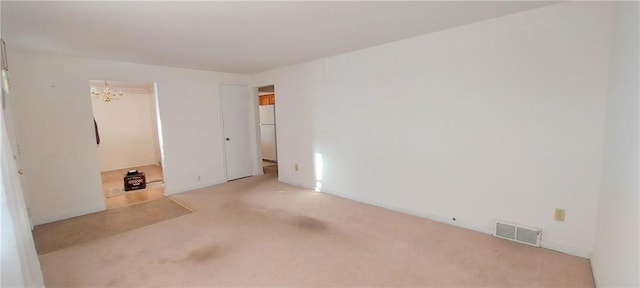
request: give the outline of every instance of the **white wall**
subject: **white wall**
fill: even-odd
[[[141,91],[126,92],[125,95],[116,100],[109,102],[104,102],[100,98],[92,97],[93,114],[98,124],[101,142],[98,148],[100,159],[100,171],[106,171],[148,165],[157,165],[160,159],[160,153],[157,134],[155,101],[153,91],[146,92],[142,89],[136,89]]]
[[[101,79],[152,82],[157,84],[158,100],[164,139],[164,158],[165,194],[172,194],[196,188],[226,182],[223,161],[224,154],[220,115],[219,83],[247,83],[249,77],[241,75],[118,62],[11,51],[9,55],[12,68],[13,86],[17,99],[17,119],[24,160],[25,179],[32,219],[35,225],[105,209],[101,189],[99,159],[95,143],[91,103],[87,87],[89,79]]]
[[[0,254],[0,287],[44,287],[43,279],[31,232],[29,220],[22,189],[17,171],[16,163],[13,159],[13,150],[15,140],[12,134],[8,134],[8,126],[13,126],[13,122],[4,121],[9,117],[8,112],[12,112],[12,95],[3,93],[6,98],[6,109],[0,108],[0,160],[0,227],[1,231]]]
[[[253,76],[254,87],[264,86],[276,82],[284,84],[281,88],[278,84],[278,102],[275,113],[277,130],[276,129],[278,164],[278,172],[279,180],[288,183],[305,187],[312,187],[315,182],[313,165],[314,129],[313,115],[314,109],[314,98],[322,96],[322,66],[323,60],[321,60],[258,74]],[[299,171],[293,170],[298,163]]]
[[[640,91],[639,87],[640,75],[639,71],[640,59],[639,31],[640,5],[636,2],[616,2],[617,16],[614,45],[612,51],[612,63],[606,123],[604,153],[604,170],[599,202],[597,234],[593,256],[591,260],[597,287],[640,287],[640,264],[639,233],[640,175],[639,106]]]
[[[323,160],[322,191],[487,232],[491,231],[494,218],[541,227],[544,246],[588,258],[593,247],[599,184],[611,37],[610,32],[613,12],[611,3],[570,2],[554,5],[349,53],[254,75],[254,87],[273,83],[278,89],[278,108],[276,113],[280,181],[315,188],[314,155],[320,153]],[[567,209],[566,222],[553,221],[555,207]],[[294,171],[295,162],[300,164],[300,171]]]

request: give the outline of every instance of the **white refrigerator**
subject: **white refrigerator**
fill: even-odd
[[[264,160],[277,161],[276,150],[276,135],[275,114],[274,105],[263,105],[259,106],[260,120],[261,140],[262,154]]]

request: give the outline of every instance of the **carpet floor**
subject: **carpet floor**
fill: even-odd
[[[190,213],[192,212],[167,197],[162,198],[152,201],[116,209],[99,212],[55,222],[36,226],[34,227],[33,234],[36,250],[39,255],[45,254],[102,238],[142,227]]]
[[[264,176],[251,177],[215,186],[174,195],[176,199],[195,209],[194,213],[39,256],[47,287],[93,286],[145,287],[158,286],[188,287],[241,286],[285,286],[308,287],[312,286],[359,287],[386,286],[401,287],[594,287],[589,260],[545,249],[532,247],[496,238],[489,235],[277,182],[274,172]]]

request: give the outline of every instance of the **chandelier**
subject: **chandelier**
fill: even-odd
[[[116,89],[111,89],[108,84],[106,80],[104,82],[104,88],[100,89],[96,87],[91,85],[90,88],[90,94],[95,97],[101,99],[105,102],[110,102],[113,100],[118,100],[119,98],[120,97],[124,95],[124,92],[120,90]]]

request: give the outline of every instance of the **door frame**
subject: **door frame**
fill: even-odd
[[[162,178],[164,189],[163,195],[168,195],[166,188],[167,184],[165,155],[164,146],[164,134],[163,130],[161,112],[159,94],[158,81],[144,80],[139,81],[135,80],[106,80],[109,81],[136,82],[143,82],[151,84],[152,90],[150,94],[153,100],[154,109],[151,112],[155,120],[155,127],[152,127],[153,133],[157,142],[157,146],[159,155],[159,163],[162,170]],[[109,210],[106,207],[106,197],[104,196],[102,178],[102,158],[98,150],[99,146],[95,148],[98,166],[96,170],[100,181],[100,186],[101,188],[99,192],[105,203],[105,210]],[[94,116],[93,99],[90,99],[89,108],[92,115]],[[96,79],[90,79],[86,81],[90,86],[90,82]]]
[[[262,160],[263,158],[261,146],[261,135],[259,103],[259,96],[260,98],[259,88],[273,86],[274,90],[273,94],[276,94],[275,84],[264,84],[266,85],[253,86],[253,101],[255,101],[254,105],[256,121],[255,120],[256,134],[257,143],[256,152],[256,160],[259,165],[260,175],[264,174],[262,167]],[[275,143],[276,153],[276,162],[279,158],[278,143],[277,104],[274,104]]]

